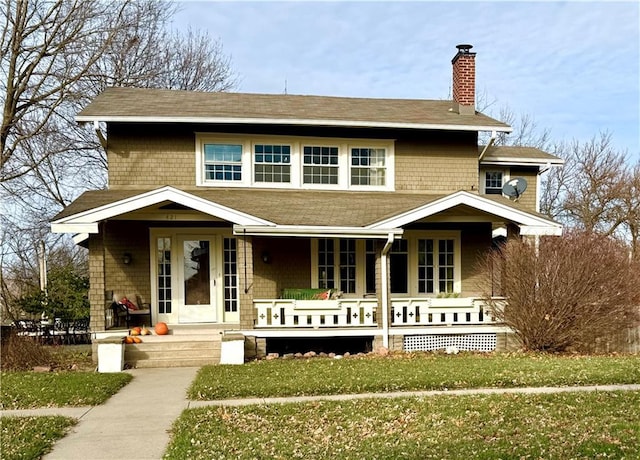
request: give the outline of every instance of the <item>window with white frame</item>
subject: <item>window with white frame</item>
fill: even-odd
[[[370,139],[314,138],[310,137],[259,135],[238,135],[198,133],[196,137],[196,186],[249,187],[256,184],[261,187],[345,190],[353,189],[394,190],[394,141]]]
[[[365,240],[330,238],[321,238],[314,241],[312,245],[312,258],[314,265],[314,287],[340,290],[344,294],[354,294],[361,295],[375,293],[376,271],[376,245],[375,240]]]
[[[242,157],[243,145],[205,143],[203,147],[204,153],[204,175],[206,181],[242,181]]]
[[[448,294],[460,292],[460,238],[458,232],[441,232],[431,233],[419,232],[412,234],[408,233],[404,239],[395,241],[389,254],[390,262],[390,288],[392,293],[397,294],[419,295],[424,294]]]
[[[386,150],[383,148],[359,148],[351,148],[351,185],[367,185],[384,186],[386,175]]]
[[[498,195],[502,193],[503,179],[503,171],[485,171],[485,179],[484,186],[485,194],[498,194]]]
[[[454,243],[454,239],[418,239],[418,293],[454,293],[455,274]]]
[[[339,147],[323,146],[303,145],[303,184],[338,184],[339,172]]]
[[[291,183],[291,145],[259,144],[254,144],[254,179],[256,183]]]

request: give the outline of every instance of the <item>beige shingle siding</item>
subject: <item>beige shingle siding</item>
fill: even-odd
[[[297,238],[254,238],[254,263],[255,275],[254,298],[280,298],[283,288],[309,288],[311,284],[310,240]],[[261,258],[264,251],[269,253],[273,262],[265,265]]]
[[[527,188],[523,195],[519,199],[517,203],[519,209],[523,209],[529,211],[536,211],[537,176],[538,168],[537,167],[523,167],[493,166],[490,165],[486,166],[481,166],[479,170],[479,181],[485,181],[485,173],[488,171],[503,171],[511,179],[518,177],[522,177],[526,179],[527,183]],[[501,195],[486,195],[490,198],[494,198]]]
[[[104,254],[101,234],[92,234],[89,238],[89,279],[90,285],[88,294],[90,305],[90,327],[92,331],[99,331],[104,330],[105,326],[104,318],[105,300]]]
[[[240,329],[253,329],[256,318],[256,313],[253,304],[255,290],[254,279],[253,241],[252,237],[247,237],[237,236],[237,243],[238,281]]]
[[[109,139],[108,150],[109,188],[113,190],[132,188],[151,188],[164,185],[171,185],[177,187],[191,187],[195,186],[196,175],[195,170],[195,135],[191,132],[185,132],[175,127],[152,127],[136,126],[125,124],[110,124],[108,135]]]
[[[476,149],[473,144],[466,146],[446,143],[430,144],[414,141],[397,141],[395,148],[395,183],[397,191],[422,191],[432,193],[449,193],[461,190],[477,190],[478,184],[478,163]]]
[[[124,296],[136,294],[140,295],[146,302],[150,302],[150,287],[149,228],[147,223],[132,221],[108,221],[105,225],[106,229],[104,241],[105,247],[105,271],[106,275],[105,290],[111,290]],[[123,253],[131,253],[131,262],[128,266],[123,263]]]
[[[491,246],[491,232],[492,228],[490,223],[481,223],[479,224],[470,224],[464,225],[461,235],[461,269],[462,295],[466,297],[469,296],[478,296],[483,293],[482,284],[483,278],[478,270],[478,263],[484,256]]]
[[[196,179],[195,160],[195,135],[192,129],[171,125],[162,128],[140,125],[110,123],[109,128],[109,146],[108,150],[109,186],[110,190],[121,190],[134,188],[143,189],[166,185],[184,188],[195,187]],[[461,137],[452,134],[447,138],[416,140],[398,140],[395,145],[395,182],[397,191],[420,191],[432,193],[445,193],[461,190],[477,190],[477,154],[473,137],[468,134]]]
[[[521,177],[527,180],[527,188],[523,195],[519,198],[518,202],[524,206],[527,210],[536,211],[537,181],[537,168],[519,167],[512,167],[510,170],[510,178]]]

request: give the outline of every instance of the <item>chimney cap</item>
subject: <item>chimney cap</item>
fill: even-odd
[[[470,49],[473,48],[473,45],[469,44],[460,44],[455,47],[457,48],[459,53],[463,53],[465,54],[469,53]]]

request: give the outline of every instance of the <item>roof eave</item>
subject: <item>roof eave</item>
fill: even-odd
[[[250,118],[222,117],[159,117],[137,116],[110,116],[78,115],[75,120],[80,123],[87,122],[148,123],[178,123],[229,124],[273,124],[303,126],[361,127],[366,128],[386,128],[457,131],[495,131],[509,133],[513,131],[513,127],[507,126],[478,124],[472,125],[429,123],[379,122],[356,120],[295,119],[279,118]]]
[[[557,159],[552,159],[526,158],[504,157],[492,158],[483,160],[479,163],[482,165],[505,165],[528,166],[561,166],[565,164],[564,160],[559,158]]]

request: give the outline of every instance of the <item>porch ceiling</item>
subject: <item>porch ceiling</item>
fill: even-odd
[[[155,190],[134,190],[96,191],[86,192],[54,218],[52,225],[53,232],[74,232],[74,225],[93,224],[105,219],[157,216],[171,203],[175,203],[173,220],[181,220],[181,213],[186,214],[194,210],[218,220],[225,220],[239,227],[273,229],[275,234],[283,229],[344,229],[383,232],[397,230],[409,223],[421,220],[478,221],[509,221],[518,224],[542,226],[560,226],[544,216],[524,210],[521,206],[506,199],[481,197],[473,193],[459,192],[449,195],[396,192],[343,192],[308,190],[229,189],[206,189],[178,190],[171,187],[165,187]],[[90,228],[76,230],[91,233]]]

